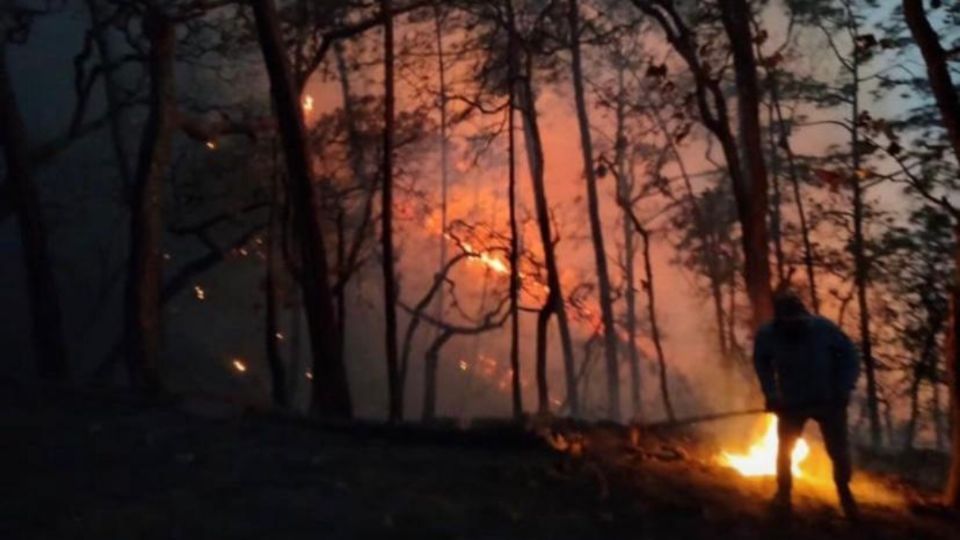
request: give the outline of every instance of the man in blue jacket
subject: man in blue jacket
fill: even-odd
[[[834,480],[841,505],[847,518],[857,519],[857,506],[849,488],[852,469],[847,433],[847,406],[859,374],[859,362],[856,347],[837,325],[825,318],[810,314],[797,294],[791,291],[783,291],[776,294],[774,300],[774,320],[760,327],[755,338],[754,363],[768,410],[777,414],[779,443],[777,462],[778,491],[774,501],[775,509],[789,512],[792,482],[790,456],[807,420],[812,419],[818,423],[828,454],[832,460]]]

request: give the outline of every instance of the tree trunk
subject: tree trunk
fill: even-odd
[[[770,70],[768,77],[772,104],[776,113],[776,120],[779,126],[779,145],[786,153],[789,175],[796,206],[804,253],[803,257],[809,290],[811,306],[815,314],[820,314],[819,298],[817,292],[814,262],[815,258],[812,245],[805,207],[802,197],[799,175],[796,164],[796,159],[789,141],[789,130],[783,116],[779,94],[779,84],[775,70]]]
[[[385,347],[387,366],[389,408],[388,412],[390,421],[395,423],[403,419],[403,402],[401,393],[398,361],[396,305],[397,291],[393,237],[393,156],[395,95],[394,88],[394,65],[393,20],[391,0],[381,0],[381,9],[384,21],[384,83],[385,93],[383,147],[383,164],[382,168],[383,180],[381,195],[381,232],[382,270],[384,283]]]
[[[443,346],[453,337],[454,333],[446,330],[444,330],[437,336],[428,348],[425,354],[424,397],[421,419],[424,423],[436,419],[437,385],[437,376],[440,352]]]
[[[945,495],[945,503],[956,509],[960,509],[960,341],[960,277],[954,275],[954,282],[951,286],[950,315],[948,320],[947,349],[945,359],[947,367],[949,395],[948,402],[951,433],[950,453],[952,457],[951,465],[946,484]],[[955,274],[960,274],[960,225],[955,225],[955,236],[954,259]]]
[[[163,185],[168,173],[176,111],[174,81],[174,63],[175,31],[173,23],[164,15],[156,11],[148,11],[144,18],[144,29],[150,41],[149,65],[150,81],[150,108],[141,142],[131,209],[130,270],[127,296],[128,310],[128,358],[131,380],[134,385],[148,392],[161,391],[159,352],[161,341],[161,319],[160,290],[162,277],[163,197]]]
[[[854,279],[857,290],[858,320],[861,341],[860,345],[867,385],[867,408],[872,448],[879,448],[882,440],[877,382],[876,381],[876,364],[872,349],[871,324],[871,317],[867,295],[869,286],[870,262],[866,255],[864,227],[865,215],[863,188],[860,181],[861,158],[859,134],[859,89],[860,85],[859,60],[855,52],[851,71],[852,81],[852,126],[851,133],[852,171],[850,178],[853,201],[853,228],[852,249],[854,261]]]
[[[444,58],[442,13],[440,4],[436,2],[434,6],[435,28],[435,38],[437,51],[439,87],[440,143],[441,165],[440,169],[441,183],[441,233],[439,237],[440,257],[438,269],[444,269],[447,259],[447,240],[446,236],[448,224],[448,195],[449,173],[449,149],[448,130],[446,66]],[[443,288],[438,291],[437,302],[437,320],[443,322],[445,304]]]
[[[41,205],[32,174],[28,138],[24,122],[20,113],[7,64],[5,41],[4,37],[0,42],[0,135],[6,161],[6,185],[9,189],[20,232],[30,303],[34,351],[40,376],[47,379],[65,379],[68,374],[67,356],[60,301],[48,245],[48,236]]]
[[[777,287],[784,286],[787,276],[782,237],[782,220],[781,203],[782,199],[780,185],[780,158],[775,133],[773,105],[769,104],[767,117],[768,149],[771,164],[770,171],[770,182],[772,189],[772,196],[770,202],[770,234],[774,247],[776,269]]]
[[[536,354],[538,370],[545,369],[546,363],[547,324],[551,315],[556,314],[560,334],[564,365],[567,398],[570,408],[570,414],[575,417],[579,416],[580,408],[576,388],[574,362],[572,344],[556,259],[554,241],[551,229],[550,213],[546,195],[543,149],[540,134],[532,82],[533,70],[532,59],[527,55],[525,73],[519,78],[518,99],[522,116],[527,153],[533,187],[536,217],[543,248],[549,291],[548,296],[538,317],[537,332],[537,349]],[[549,401],[545,393],[546,388],[544,375],[544,385],[541,389],[538,381],[540,413],[549,412]]]
[[[536,338],[536,382],[538,394],[538,414],[548,414],[550,410],[549,395],[549,391],[546,368],[547,368],[547,334],[550,315],[550,311],[545,306],[537,313]]]
[[[568,13],[568,22],[571,34],[572,76],[587,188],[587,204],[598,283],[599,301],[603,325],[604,347],[607,381],[607,411],[610,419],[619,423],[621,417],[618,349],[618,339],[613,313],[611,287],[603,235],[603,226],[600,215],[597,181],[594,165],[592,138],[583,83],[582,61],[579,39],[580,28],[579,21],[579,6],[577,0],[569,0]]]
[[[941,120],[949,135],[957,160],[960,164],[960,97],[952,80],[946,52],[940,44],[938,34],[926,18],[922,0],[903,0],[903,11],[908,26],[921,51],[925,63],[930,84],[941,116]],[[946,503],[955,508],[960,508],[960,341],[960,288],[958,276],[960,272],[960,224],[955,223],[955,236],[957,243],[954,249],[954,261],[955,269],[954,282],[951,286],[951,304],[948,322],[946,361],[949,378],[949,407],[952,427],[951,446],[952,461],[945,492]],[[960,219],[954,210],[954,221]]]
[[[750,6],[746,0],[721,0],[719,4],[724,28],[731,45],[735,74],[740,145],[743,166],[740,179],[734,176],[734,188],[741,225],[744,256],[744,274],[747,293],[753,309],[753,330],[772,318],[773,310],[770,281],[769,250],[766,222],[767,202],[767,173],[763,155],[762,135],[759,118],[760,93],[758,88],[756,62],[753,49]]]
[[[264,286],[265,300],[265,352],[271,376],[271,395],[274,406],[285,410],[289,405],[288,385],[287,376],[280,349],[280,329],[278,320],[282,293],[281,279],[282,279],[281,259],[278,255],[278,239],[282,232],[282,222],[280,214],[280,176],[276,171],[271,179],[271,201],[266,249],[266,273]],[[274,155],[275,165],[278,157]]]
[[[922,367],[919,365],[915,365],[913,371],[908,394],[909,398],[909,414],[905,428],[903,446],[902,450],[906,452],[913,449],[919,413],[919,395],[922,373]]]
[[[726,314],[723,305],[723,283],[720,274],[719,247],[714,235],[709,231],[709,226],[698,203],[691,179],[682,156],[657,107],[652,105],[648,110],[674,155],[690,204],[692,216],[706,254],[706,262],[710,293],[713,301],[715,321],[721,356],[722,360],[729,360],[730,350],[727,338],[726,325]]]
[[[662,401],[667,418],[671,421],[675,420],[675,415],[670,396],[667,371],[667,366],[663,349],[656,309],[656,298],[654,286],[654,278],[650,250],[650,234],[635,217],[631,215],[635,228],[642,240],[642,250],[645,278],[642,285],[647,297],[648,311],[651,329],[651,336],[654,343],[659,369],[659,381]]]
[[[634,264],[636,256],[635,235],[628,211],[623,208],[622,223],[622,230],[624,246],[624,259],[623,263],[625,287],[625,328],[627,336],[627,350],[630,372],[631,404],[633,417],[637,420],[642,418],[642,387],[640,357],[637,344],[636,293],[636,280]],[[616,111],[616,132],[614,165],[617,169],[618,197],[621,202],[630,200],[632,195],[632,175],[628,174],[626,162],[626,135],[625,131],[626,111],[626,94],[623,65],[618,65],[618,89]]]
[[[511,387],[513,419],[520,421],[523,416],[522,391],[519,355],[519,301],[520,287],[519,264],[520,260],[519,245],[519,230],[517,216],[515,110],[516,82],[517,76],[516,47],[516,36],[512,30],[515,24],[512,0],[505,1],[508,20],[508,48],[509,52],[508,65],[508,184],[510,240],[510,308],[511,329],[510,342]]]
[[[352,407],[343,360],[340,349],[340,340],[329,281],[325,248],[313,188],[313,177],[309,161],[300,100],[294,85],[281,37],[278,18],[273,0],[251,0],[260,43],[270,81],[271,91],[286,159],[288,177],[287,188],[287,199],[293,206],[294,218],[301,244],[300,249],[303,260],[300,279],[313,355],[313,396],[310,410],[317,415],[347,418],[352,415]]]

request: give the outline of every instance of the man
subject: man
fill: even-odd
[[[850,519],[857,519],[857,506],[849,488],[852,469],[847,434],[847,406],[859,374],[858,354],[854,345],[838,326],[827,319],[810,314],[797,294],[787,289],[774,296],[774,320],[759,328],[755,340],[754,359],[755,367],[766,402],[766,410],[778,414],[777,493],[773,505],[778,511],[789,512],[791,508],[791,452],[808,419],[814,419],[818,424],[833,465],[833,474],[839,499],[845,515]]]

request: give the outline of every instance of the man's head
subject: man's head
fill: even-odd
[[[800,296],[790,288],[785,288],[775,293],[773,301],[774,305],[774,316],[777,321],[786,321],[796,319],[805,316],[808,312]]]

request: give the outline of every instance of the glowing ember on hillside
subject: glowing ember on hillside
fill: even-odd
[[[744,476],[751,477],[776,475],[776,461],[778,441],[777,432],[777,417],[773,414],[765,416],[765,430],[762,436],[751,445],[747,453],[743,454],[736,454],[723,451],[721,457],[721,463],[734,469]],[[801,465],[809,455],[810,447],[804,439],[799,438],[791,454],[792,471],[795,478],[804,476]]]
[[[205,290],[200,286],[195,284],[194,289],[194,296],[195,296],[197,300],[203,301],[206,299],[206,295]]]
[[[216,142],[212,140],[208,140],[205,144],[207,148],[211,150],[216,150],[217,146]]]
[[[235,370],[240,373],[244,373],[247,371],[247,367],[245,363],[239,358],[233,359],[232,364]]]

